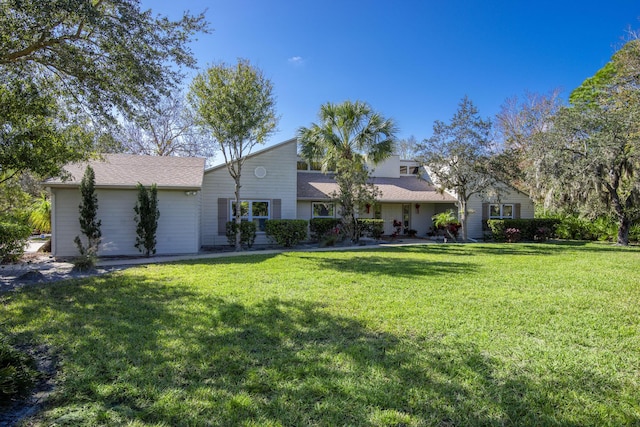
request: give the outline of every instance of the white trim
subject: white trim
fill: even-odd
[[[488,209],[488,219],[511,219],[515,218],[515,205],[511,203],[504,204],[494,203],[490,203]],[[491,215],[492,207],[496,206],[499,207],[499,215]],[[504,207],[511,207],[511,215],[504,215]]]

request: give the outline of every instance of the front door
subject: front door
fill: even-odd
[[[403,204],[402,207],[402,218],[403,228],[402,233],[406,235],[409,234],[409,230],[411,229],[411,204]]]

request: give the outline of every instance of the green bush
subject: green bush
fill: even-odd
[[[33,386],[38,375],[34,360],[26,354],[15,349],[7,343],[4,338],[0,337],[0,402],[8,403],[15,399],[25,395]]]
[[[332,234],[332,230],[333,231],[340,226],[341,220],[336,218],[314,218],[309,221],[309,230],[312,241],[319,241],[329,234]]]
[[[640,242],[640,224],[635,224],[631,226],[629,234],[629,240],[632,241],[636,242]]]
[[[380,239],[384,232],[384,220],[380,219],[369,219],[361,218],[357,220],[359,225],[361,236],[371,237],[375,239]]]
[[[28,225],[10,222],[0,222],[0,261],[15,261],[23,255],[28,239],[32,231]]]
[[[240,242],[243,247],[251,248],[255,242],[257,230],[257,226],[254,222],[242,221],[240,225]],[[235,238],[237,227],[236,221],[230,221],[226,223],[226,235],[229,245],[235,246]]]
[[[487,223],[491,231],[493,240],[503,242],[507,240],[506,229],[516,229],[520,231],[520,239],[527,241],[540,241],[545,240],[555,235],[555,231],[560,221],[555,218],[534,218],[530,219],[510,219],[488,220]]]
[[[275,241],[279,245],[289,248],[294,246],[306,239],[307,233],[308,221],[304,220],[290,219],[273,219],[265,221],[265,231],[267,236]]]

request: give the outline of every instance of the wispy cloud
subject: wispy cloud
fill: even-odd
[[[295,66],[302,66],[304,63],[304,59],[300,56],[294,56],[290,58],[289,57],[288,62],[291,64]]]

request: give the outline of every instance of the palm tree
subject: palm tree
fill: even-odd
[[[301,127],[298,131],[298,137],[301,147],[301,154],[305,159],[320,162],[324,172],[335,171],[335,178],[339,188],[334,197],[341,206],[343,226],[353,241],[357,241],[359,236],[356,218],[358,207],[374,200],[377,190],[369,182],[369,174],[365,166],[366,160],[376,164],[390,156],[395,149],[396,133],[397,129],[394,122],[373,111],[369,105],[363,102],[346,101],[340,104],[327,103],[321,106],[319,114],[319,123],[312,124],[309,128]]]
[[[29,217],[29,221],[32,226],[41,233],[51,233],[51,203],[46,193],[43,192],[31,205],[31,211]]]

